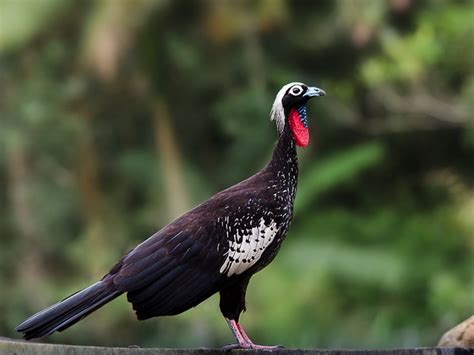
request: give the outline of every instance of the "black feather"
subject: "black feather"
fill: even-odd
[[[120,295],[122,292],[112,289],[104,281],[100,281],[78,292],[73,294],[65,299],[32,316],[19,325],[16,330],[23,333],[25,339],[39,338],[57,331],[61,331],[69,327],[85,317],[89,314]]]

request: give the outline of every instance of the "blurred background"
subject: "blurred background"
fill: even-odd
[[[328,96],[309,103],[311,138],[309,148],[300,151],[300,178],[293,225],[276,261],[252,279],[248,293],[248,312],[241,318],[255,342],[296,347],[367,348],[435,345],[442,333],[474,313],[474,3],[470,1],[413,0],[289,1],[282,0],[238,1],[101,0],[96,1],[46,0],[0,0],[0,143],[0,335],[18,337],[13,328],[26,317],[99,279],[125,252],[187,209],[259,170],[269,158],[277,133],[268,116],[275,95],[282,85],[297,80],[326,89]],[[138,322],[123,296],[64,333],[52,335],[47,342],[154,347],[219,347],[234,340],[218,309],[217,296],[182,315]]]

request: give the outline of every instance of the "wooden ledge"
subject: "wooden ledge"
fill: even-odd
[[[11,355],[17,354],[38,355],[66,355],[119,355],[158,354],[173,355],[196,354],[205,355],[221,354],[224,352],[220,349],[206,349],[202,348],[194,349],[143,348],[137,348],[133,347],[127,348],[101,347],[69,345],[38,343],[24,341],[5,338],[0,338],[0,354]],[[302,355],[363,355],[367,354],[372,355],[378,354],[387,355],[474,355],[474,349],[452,348],[407,348],[405,349],[375,350],[336,350],[314,349],[283,349],[272,352],[283,355],[289,354]],[[231,350],[224,353],[232,354],[267,353],[266,351],[244,350]]]

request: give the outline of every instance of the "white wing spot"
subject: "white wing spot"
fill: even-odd
[[[240,274],[247,270],[251,267],[259,260],[266,249],[271,244],[277,233],[276,223],[272,220],[269,225],[265,225],[265,221],[261,217],[259,225],[249,230],[244,231],[247,232],[242,235],[238,234],[233,241],[229,241],[229,248],[226,253],[227,257],[225,261],[220,269],[220,273],[226,273],[229,277],[235,274]],[[237,242],[240,238],[241,242]]]

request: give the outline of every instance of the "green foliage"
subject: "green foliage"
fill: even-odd
[[[473,3],[468,1],[352,1],[324,2],[260,1],[256,2],[122,1],[81,2],[0,0],[0,146],[0,226],[0,335],[15,336],[14,327],[27,316],[100,278],[121,255],[168,222],[169,212],[197,204],[215,192],[257,171],[269,158],[276,133],[268,116],[275,92],[287,81],[302,81],[323,87],[329,95],[309,105],[311,144],[301,155],[300,178],[293,225],[276,261],[252,279],[248,292],[248,312],[241,317],[255,341],[297,347],[369,348],[434,345],[444,330],[473,314],[474,206],[474,98]],[[214,297],[182,315],[137,322],[125,298],[118,299],[64,333],[52,335],[51,341],[80,344],[185,347],[219,346],[232,341]]]
[[[383,148],[380,143],[365,143],[364,145],[351,148],[350,150],[340,153],[334,155],[314,164],[310,169],[307,169],[299,184],[299,196],[295,203],[295,216],[300,211],[304,209],[315,199],[322,193],[330,190],[353,178],[359,173],[379,163],[383,156]]]
[[[70,5],[70,1],[53,0],[31,1],[23,1],[5,0],[0,3],[1,24],[0,39],[0,52],[12,50],[18,50],[36,35],[46,29],[53,19],[61,14],[61,10]]]

